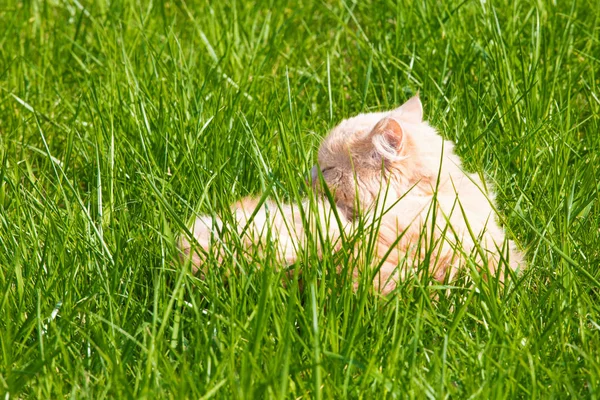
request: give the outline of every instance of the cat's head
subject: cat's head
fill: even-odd
[[[313,182],[318,189],[318,175],[320,170],[327,186],[332,193],[337,205],[347,216],[352,217],[356,211],[356,206],[363,210],[372,206],[377,199],[385,195],[381,189],[387,186],[391,191],[388,195],[396,199],[404,192],[424,178],[422,161],[420,155],[421,144],[416,135],[423,135],[429,137],[438,135],[427,123],[423,122],[423,107],[419,97],[415,96],[399,107],[388,112],[361,114],[343,121],[331,131],[321,144],[318,155],[318,163],[312,171]]]

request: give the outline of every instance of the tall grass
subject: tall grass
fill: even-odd
[[[600,119],[600,2],[589,0],[567,1],[327,2],[265,2],[8,0],[0,1],[0,390],[8,398],[247,398],[431,397],[435,398],[598,397],[600,329],[598,297],[600,274]],[[449,288],[419,280],[407,280],[392,296],[378,296],[364,280],[356,293],[343,274],[334,274],[341,257],[329,251],[319,260],[310,245],[290,274],[274,263],[268,248],[238,259],[212,260],[204,280],[193,276],[179,258],[175,240],[195,214],[226,214],[229,204],[243,196],[268,192],[281,201],[299,201],[321,137],[338,121],[355,113],[393,108],[419,91],[428,120],[455,143],[469,170],[485,172],[497,187],[499,204],[508,229],[525,246],[529,268],[504,290],[471,276]]]

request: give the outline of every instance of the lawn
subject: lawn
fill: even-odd
[[[0,5],[0,394],[5,398],[481,398],[600,397],[600,1],[591,1],[326,1],[243,1],[1,0]],[[205,278],[195,277],[178,255],[177,238],[196,214],[227,215],[228,206],[243,196],[267,193],[280,201],[297,202],[310,192],[303,182],[315,160],[320,139],[340,120],[360,112],[385,110],[398,105],[418,92],[424,102],[425,116],[456,148],[469,171],[483,172],[496,187],[499,210],[507,229],[525,250],[529,267],[504,287],[471,273],[448,285],[432,284],[427,278],[406,280],[388,297],[374,292],[364,275],[358,290],[335,270],[344,260],[344,252],[319,257],[310,245],[286,274],[265,249],[241,258],[210,259]]]

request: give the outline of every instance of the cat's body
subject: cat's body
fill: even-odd
[[[318,169],[313,169],[313,184],[315,188],[317,211],[308,214],[318,216],[318,222],[303,224],[299,206],[266,203],[257,211],[257,200],[245,199],[233,206],[237,233],[242,235],[244,244],[249,247],[271,242],[276,244],[277,262],[286,265],[295,262],[307,236],[304,229],[320,229],[338,249],[341,230],[351,235],[358,221],[369,222],[376,228],[375,258],[383,262],[374,286],[384,293],[394,289],[398,280],[425,264],[436,280],[451,279],[468,258],[503,281],[505,267],[515,270],[524,266],[522,256],[512,241],[506,239],[504,231],[497,223],[492,192],[477,175],[463,172],[460,159],[453,152],[453,143],[443,140],[422,118],[422,104],[416,96],[398,109],[383,113],[362,114],[344,121],[332,130],[320,147]],[[212,239],[219,236],[212,223],[221,224],[219,219],[203,217],[196,220],[192,230],[197,241],[205,251],[210,251]],[[202,259],[185,237],[180,244],[184,252],[193,255],[192,264],[201,269]],[[335,201],[334,211],[322,193],[322,183],[327,185]],[[301,205],[307,213],[309,201]]]

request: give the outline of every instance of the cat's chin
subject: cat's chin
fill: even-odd
[[[336,207],[338,211],[346,220],[351,222],[355,220],[357,218],[358,214],[353,206],[350,206],[342,203],[338,203],[337,202]]]

